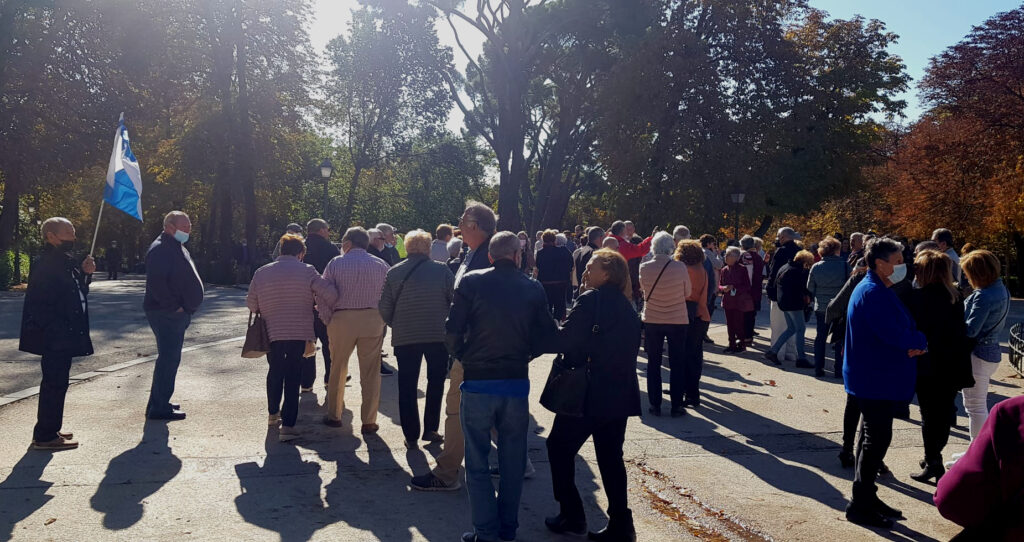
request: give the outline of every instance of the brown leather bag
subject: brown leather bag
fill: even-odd
[[[262,357],[268,354],[270,350],[270,340],[265,321],[262,319],[261,315],[258,311],[254,314],[250,312],[249,322],[244,343],[243,342],[241,357],[246,358],[257,358]]]

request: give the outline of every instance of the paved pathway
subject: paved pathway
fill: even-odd
[[[0,407],[0,540],[311,540],[453,541],[470,526],[466,492],[427,494],[411,491],[406,485],[411,474],[425,472],[440,449],[406,452],[398,423],[396,378],[384,379],[379,435],[366,437],[319,424],[325,398],[322,387],[302,398],[299,423],[305,438],[292,445],[277,443],[275,430],[267,430],[264,391],[265,361],[238,358],[241,340],[194,350],[184,355],[176,396],[190,416],[185,422],[149,423],[142,418],[153,364],[144,362],[76,383],[69,392],[66,425],[83,442],[79,450],[50,454],[27,450],[37,402],[33,396]],[[816,379],[788,363],[781,369],[762,363],[755,354],[738,357],[720,355],[720,347],[711,347],[703,382],[704,405],[688,418],[635,418],[630,421],[624,454],[629,461],[630,499],[642,540],[947,540],[959,530],[941,518],[930,503],[931,487],[908,479],[922,453],[918,409],[912,406],[912,421],[897,421],[888,461],[896,476],[884,480],[880,496],[908,516],[893,533],[880,533],[850,524],[842,518],[853,472],[840,468],[837,458],[844,394],[836,380]],[[530,453],[539,473],[525,484],[519,541],[561,541],[544,530],[542,518],[555,511],[543,439],[553,418],[536,403],[551,359],[545,356],[532,364]],[[604,499],[591,444],[582,449],[577,476],[593,527],[604,524]],[[225,291],[207,318],[209,329],[237,336],[246,314],[238,295]],[[1021,394],[1021,384],[1004,364],[993,385],[992,401]],[[122,343],[145,355],[152,347],[143,324]],[[966,429],[956,428],[948,452],[966,448]],[[348,389],[349,405],[359,404],[358,375]],[[138,307],[130,304],[120,316],[126,321],[139,320]],[[721,345],[725,328],[716,323],[711,332]],[[200,343],[224,337],[199,330]],[[647,362],[640,356],[641,388]]]

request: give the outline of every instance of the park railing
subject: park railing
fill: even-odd
[[[1010,362],[1014,369],[1022,376],[1024,376],[1024,323],[1017,323],[1011,326],[1009,340],[1010,358]]]

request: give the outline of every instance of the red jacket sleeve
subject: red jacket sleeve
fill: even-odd
[[[1006,426],[1006,430],[1016,433],[1021,422],[1020,416],[1022,401],[1008,400],[995,406],[976,439],[972,442],[968,450],[939,481],[934,498],[935,505],[943,517],[965,527],[983,524],[991,512],[999,507],[1003,500],[1005,478],[1010,473],[1003,473],[1000,462],[1000,453],[1005,454],[1010,450],[1000,449],[1000,427]],[[1015,435],[1018,443],[1021,435]]]
[[[620,237],[616,237],[619,242],[618,252],[627,260],[630,260],[636,258],[641,258],[647,254],[650,250],[650,246],[652,239],[650,236],[638,245],[634,245],[628,241]]]

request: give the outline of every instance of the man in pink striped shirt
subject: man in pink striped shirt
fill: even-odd
[[[355,227],[348,229],[342,239],[343,255],[333,258],[326,268],[322,277],[335,286],[338,295],[331,309],[327,328],[332,362],[328,386],[326,425],[340,428],[344,404],[344,393],[349,359],[353,351],[357,351],[362,397],[361,416],[363,434],[375,433],[379,428],[376,422],[380,393],[381,349],[385,332],[385,325],[379,314],[378,306],[389,265],[382,260],[367,253],[369,238],[366,229]]]

